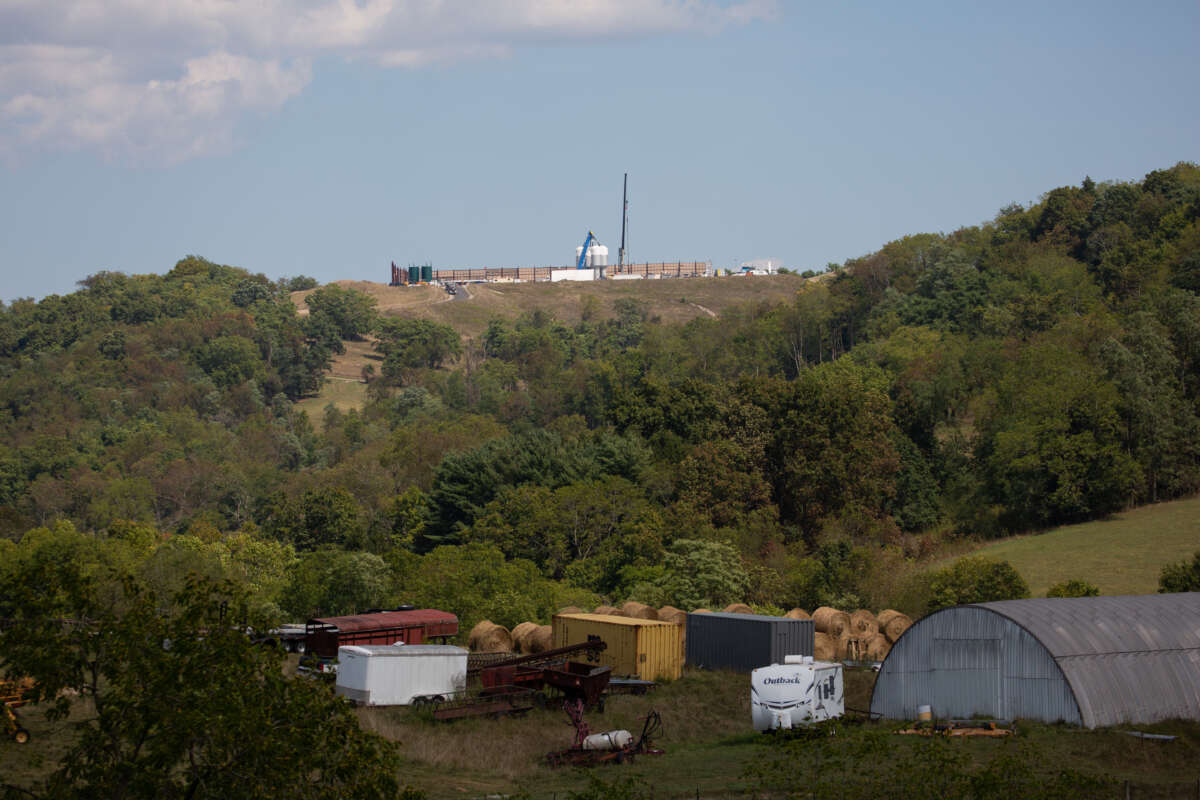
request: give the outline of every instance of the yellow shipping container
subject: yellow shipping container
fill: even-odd
[[[611,666],[613,676],[636,677],[646,680],[675,679],[681,676],[683,663],[682,626],[660,621],[581,613],[555,615],[552,621],[554,648],[587,642],[589,635],[598,636],[608,645],[600,655],[600,663]]]

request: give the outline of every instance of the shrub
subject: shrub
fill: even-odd
[[[1163,567],[1160,576],[1158,593],[1166,593],[1200,591],[1200,551],[1196,551],[1190,564],[1185,560],[1174,564],[1170,564]]]
[[[1010,563],[981,556],[961,558],[950,566],[933,574],[930,581],[929,611],[964,604],[1026,598],[1030,596],[1029,586]]]
[[[1053,585],[1047,592],[1046,597],[1092,597],[1100,595],[1098,587],[1085,581],[1077,579],[1072,579]]]

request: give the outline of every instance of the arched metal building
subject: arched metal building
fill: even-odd
[[[919,705],[930,705],[938,718],[969,718],[978,714],[997,719],[1028,719],[1069,722],[1090,728],[1125,723],[1142,724],[1170,718],[1200,719],[1200,592],[1135,596],[1033,599],[983,603],[943,609],[918,620],[899,638],[883,663],[872,694],[871,711],[892,719],[915,719]]]

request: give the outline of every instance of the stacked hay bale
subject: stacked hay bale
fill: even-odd
[[[878,633],[870,639],[866,641],[863,658],[870,661],[883,661],[890,650],[891,644],[883,634]]]
[[[878,619],[881,632],[889,643],[895,643],[898,639],[912,624],[912,620],[902,613],[891,609],[887,609],[880,612]]]
[[[894,610],[884,610],[877,616],[863,608],[850,613],[823,606],[814,610],[811,617],[814,621],[818,645],[814,645],[815,656],[820,660],[882,661],[887,655],[892,644],[912,623],[908,617]],[[795,618],[802,618],[803,610],[795,608],[786,615]],[[831,653],[827,659],[820,653]]]
[[[808,612],[800,608],[793,608],[784,615],[787,618],[804,620],[811,619],[811,617]]]
[[[508,629],[489,620],[482,620],[473,627],[468,637],[468,646],[470,650],[478,652],[500,652],[511,653],[514,649],[513,639]]]
[[[616,608],[611,606],[603,605],[597,607],[592,613],[599,615],[614,616],[621,616],[620,611]]]
[[[698,609],[694,609],[692,613],[712,613],[710,609],[704,608],[696,608]]]
[[[840,639],[848,630],[850,626],[850,615],[845,612],[830,607],[822,606],[813,611],[812,617],[816,631],[827,634],[834,640]]]
[[[622,616],[635,619],[658,620],[659,618],[658,612],[653,608],[647,605],[634,601],[627,601],[621,608],[620,612]]]
[[[835,640],[827,634],[822,632],[818,632],[814,634],[814,658],[819,661],[832,661],[837,660],[837,650]]]
[[[678,625],[686,625],[687,616],[686,612],[672,606],[665,606],[657,610],[657,618],[662,621],[668,622]]]
[[[850,615],[850,624],[849,628],[851,635],[859,639],[869,640],[879,633],[879,622],[873,613],[864,609],[858,609]]]
[[[526,638],[524,647],[529,648],[524,651],[532,654],[541,653],[553,649],[553,629],[551,625],[538,625]]]
[[[748,605],[741,603],[732,603],[724,608],[724,613],[749,614],[755,614],[754,610]]]
[[[558,610],[556,613],[559,614],[574,614],[583,613],[581,608],[574,606],[568,606]]]
[[[517,651],[523,653],[528,654],[530,651],[527,644],[528,636],[538,627],[536,623],[527,621],[517,624],[511,631],[511,636]]]

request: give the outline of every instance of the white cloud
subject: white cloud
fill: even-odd
[[[675,32],[709,32],[773,15],[776,0],[56,0],[0,0],[0,154],[12,160],[34,149],[91,149],[120,160],[171,162],[229,148],[234,142],[237,123],[244,115],[270,113],[301,92],[312,79],[312,64],[322,55],[364,59],[383,67],[419,68],[433,63],[503,57],[519,47],[548,42],[633,37]]]

